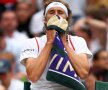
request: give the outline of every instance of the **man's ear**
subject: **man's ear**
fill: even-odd
[[[46,17],[43,18],[44,24],[48,24],[47,23]]]
[[[69,20],[69,17],[67,17],[66,20]]]

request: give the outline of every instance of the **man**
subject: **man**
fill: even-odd
[[[8,10],[3,13],[2,14],[0,20],[0,26],[2,30],[4,30],[5,33],[8,39],[22,39],[20,38],[24,39],[22,38],[27,38],[27,36],[18,32],[17,29],[18,23],[16,15],[14,11]]]
[[[25,65],[27,73],[27,74],[29,78],[32,82],[31,90],[70,90],[70,89],[62,85],[60,85],[56,83],[49,81],[46,80],[47,73],[49,64],[49,58],[51,54],[51,51],[53,46],[56,33],[56,31],[57,30],[53,29],[48,30],[48,28],[46,28],[46,35],[43,36],[39,38],[35,38],[27,40],[27,41],[22,49],[20,60],[23,65]],[[70,39],[68,38],[68,41],[67,43],[66,35],[67,34],[63,34],[59,36],[61,37],[61,39],[66,51],[65,50],[65,54],[67,51],[68,57],[69,57],[72,64],[72,65],[80,78],[83,79],[88,75],[89,70],[89,66],[88,59],[90,59],[92,56],[91,52],[89,51],[85,42],[81,37],[76,37],[67,35],[67,37],[68,37],[70,37]],[[45,26],[48,27],[49,23],[49,21],[51,22],[50,24],[57,21],[54,19],[53,21],[53,17],[55,17],[59,19],[57,20],[61,20],[61,17],[66,23],[66,25],[62,25],[68,27],[67,23],[69,23],[71,17],[71,13],[68,7],[67,3],[64,2],[60,0],[51,0],[45,3],[44,18]],[[56,25],[58,25],[62,26],[60,23]],[[63,24],[64,24],[62,21],[60,22]],[[75,53],[74,51],[75,48]],[[73,46],[72,44],[73,42]],[[59,38],[58,39],[59,41]],[[81,46],[78,46],[79,45]]]
[[[75,30],[75,34],[80,37],[83,37],[86,41],[88,47],[91,48],[92,35],[91,29],[90,26],[86,25],[84,25],[80,27],[79,30]]]
[[[33,11],[32,7],[33,9],[32,5],[32,1],[30,0],[19,0],[16,6],[16,14],[18,19],[18,23],[19,23],[18,27],[17,27],[19,32],[25,33],[27,36],[31,38],[32,36],[32,34],[30,32],[29,26],[31,19],[31,17],[33,13],[32,9]]]
[[[20,50],[23,44],[23,42],[27,37],[25,34],[21,33],[20,34],[17,30],[18,23],[16,15],[14,11],[6,10],[8,11],[6,11],[3,13],[2,13],[0,21],[0,26],[3,31],[4,31],[6,44],[8,52],[12,53],[15,57],[17,67],[19,70],[24,72],[25,71],[24,67],[21,66],[21,63],[20,65],[18,61],[19,59]],[[21,67],[23,68],[20,68]]]
[[[85,81],[86,87],[87,85],[87,90],[95,90],[95,82],[96,80],[101,81],[108,82],[108,76],[107,78],[108,74],[108,52],[104,50],[101,50],[97,51],[94,55],[93,60],[93,64],[90,71],[90,74]]]
[[[93,53],[95,53],[99,49],[98,46],[96,47],[96,44],[98,45],[97,43],[94,42],[94,40],[93,40],[93,34],[92,34],[92,31],[90,26],[85,24],[80,26],[80,25],[77,27],[78,29],[76,29],[74,28],[74,32],[77,36],[82,37],[84,38],[87,44],[87,45],[90,50]],[[78,24],[78,22],[76,22],[76,26]],[[83,24],[83,23],[80,23]],[[95,46],[94,43],[95,43]],[[78,27],[79,27],[79,28]]]
[[[0,60],[0,77],[1,83],[6,89],[7,90],[23,90],[24,87],[22,82],[13,78],[13,74],[11,65],[9,61],[7,60]]]

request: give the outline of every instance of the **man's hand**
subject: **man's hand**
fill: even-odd
[[[56,32],[55,30],[48,30],[46,31],[47,39],[47,43],[52,44],[53,44],[55,38]]]
[[[66,32],[68,25],[68,21],[67,21],[61,17],[57,15],[53,15],[55,16],[51,17],[47,23],[47,30],[48,28],[47,33],[47,42],[53,43],[54,41],[55,35],[57,31],[61,37],[62,41],[64,45],[67,45],[68,43],[66,39],[67,37],[66,36]]]
[[[64,46],[68,45],[68,41],[67,38],[68,40],[68,35],[64,34],[61,34],[60,36],[62,40]]]
[[[55,16],[52,16],[49,20],[47,24],[47,29],[50,30],[54,29],[55,30],[59,33],[65,33],[67,30],[68,25],[68,21],[65,19],[64,19],[61,17],[57,15],[53,15]]]

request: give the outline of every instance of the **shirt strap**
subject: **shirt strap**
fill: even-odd
[[[35,37],[36,42],[38,49],[38,53],[39,51],[39,44],[37,38]]]
[[[69,34],[69,40],[72,47],[75,52],[75,48],[72,42],[71,37]]]

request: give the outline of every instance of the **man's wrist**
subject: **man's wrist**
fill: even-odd
[[[49,41],[45,44],[48,45],[53,45],[53,42],[51,41]]]
[[[66,43],[63,43],[64,47],[68,47],[69,46],[68,42],[64,42]]]

